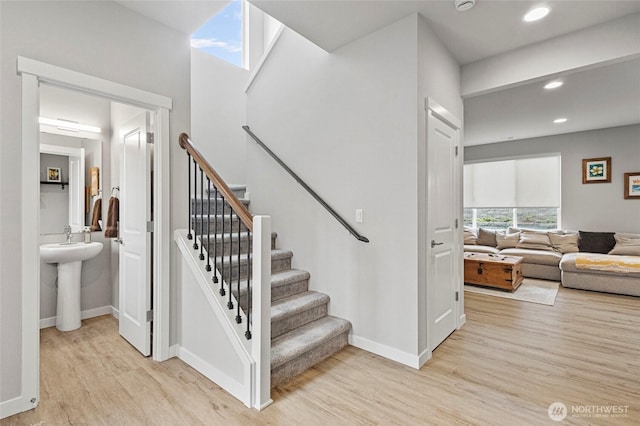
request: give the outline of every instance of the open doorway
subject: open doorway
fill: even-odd
[[[149,273],[154,286],[153,297],[154,310],[150,312],[149,320],[154,322],[153,344],[154,348],[153,359],[161,361],[169,358],[169,310],[168,306],[169,280],[169,146],[169,111],[171,107],[171,99],[141,90],[29,59],[18,57],[18,69],[22,82],[22,202],[23,220],[21,225],[22,237],[22,263],[21,268],[23,284],[22,311],[22,391],[24,409],[37,407],[39,396],[39,362],[40,268],[34,268],[39,262],[39,226],[32,226],[40,223],[39,194],[39,175],[33,172],[34,165],[39,168],[39,151],[40,129],[38,124],[41,83],[82,92],[109,100],[150,111],[155,115],[154,126],[154,147],[153,166],[156,171],[153,176],[153,215],[147,229],[153,233],[153,267]]]

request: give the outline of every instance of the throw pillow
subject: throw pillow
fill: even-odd
[[[483,228],[479,228],[478,233],[476,244],[479,245],[484,245],[486,246],[497,247],[496,232],[494,231],[487,230]]]
[[[520,238],[520,233],[514,233],[510,234],[505,232],[496,232],[497,245],[496,248],[501,250],[508,248],[516,248]]]
[[[640,256],[640,235],[636,238],[632,238],[624,236],[619,234],[615,234],[616,243],[613,249],[608,253],[614,255],[627,255]]]
[[[545,235],[553,233],[554,234],[562,234],[565,232],[563,231],[558,229],[550,230],[530,229],[526,228],[520,228],[510,227],[507,229],[507,233],[523,232],[532,233],[543,234]]]
[[[464,231],[464,244],[467,245],[476,245],[477,243],[477,239],[476,235],[472,229],[470,228],[466,228],[465,226]]]
[[[614,237],[615,233],[611,232],[593,232],[579,231],[579,239],[578,246],[580,252],[607,254],[614,248],[616,242]]]
[[[551,251],[554,249],[551,245],[550,239],[549,235],[545,233],[535,232],[530,232],[526,231],[521,233],[519,240],[516,245],[516,248]]]
[[[561,235],[550,233],[549,236],[550,241],[555,251],[562,253],[574,253],[579,251],[578,246],[578,234],[569,234]]]

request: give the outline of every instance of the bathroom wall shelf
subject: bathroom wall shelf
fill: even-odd
[[[70,184],[67,182],[58,182],[44,181],[40,181],[40,184],[53,185],[61,185],[61,188],[64,189],[66,185]]]

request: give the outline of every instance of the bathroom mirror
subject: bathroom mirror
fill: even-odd
[[[47,133],[41,132],[40,140],[40,234],[62,234],[65,225],[70,224],[73,232],[79,232],[86,226],[91,225],[91,217],[95,201],[102,196],[102,183],[99,179],[99,174],[102,169],[102,141]],[[91,182],[90,169],[98,167],[98,182],[99,192],[93,195],[85,189]]]

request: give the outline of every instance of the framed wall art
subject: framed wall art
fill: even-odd
[[[582,159],[582,184],[593,183],[611,183],[611,157],[604,157],[602,158]]]
[[[624,173],[624,199],[640,199],[640,172],[636,172],[632,173]]]
[[[61,169],[57,167],[47,167],[47,181],[50,182],[61,182]]]

